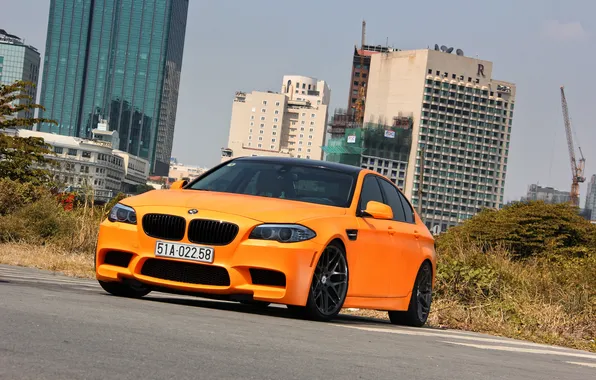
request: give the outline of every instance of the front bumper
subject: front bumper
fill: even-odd
[[[320,254],[324,247],[312,241],[286,244],[271,241],[249,240],[240,232],[236,241],[226,246],[215,246],[214,260],[211,264],[171,258],[156,257],[154,253],[156,240],[143,234],[142,227],[106,221],[100,227],[99,237],[96,252],[96,279],[107,282],[134,279],[158,290],[219,296],[245,296],[255,300],[292,305],[305,305],[315,265]],[[189,243],[186,238],[179,243]]]

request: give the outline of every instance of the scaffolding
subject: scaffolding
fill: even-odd
[[[362,156],[370,156],[397,161],[408,162],[412,143],[412,127],[413,121],[411,117],[406,117],[398,116],[393,119],[393,125],[388,125],[381,123],[365,123],[364,128],[344,128],[343,136],[332,137],[329,141],[327,145],[323,147],[327,161],[342,163],[354,166],[361,166],[362,160]]]

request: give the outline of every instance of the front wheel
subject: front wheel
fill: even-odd
[[[99,280],[98,281],[101,287],[107,292],[115,296],[131,298],[140,298],[150,293],[152,290],[146,287],[141,284],[132,283],[114,282],[107,282]]]
[[[426,260],[420,268],[415,281],[408,309],[407,311],[388,311],[390,320],[393,324],[410,326],[415,327],[422,327],[426,322],[429,316],[432,299],[432,265]]]
[[[322,252],[314,272],[307,302],[306,307],[299,307],[293,306],[288,308],[310,319],[322,321],[329,321],[336,317],[342,309],[347,294],[349,277],[348,272],[348,267],[345,250],[339,243],[333,242]]]

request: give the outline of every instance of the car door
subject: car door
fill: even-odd
[[[388,264],[391,257],[390,249],[393,241],[388,229],[393,221],[376,219],[368,216],[358,216],[358,225],[357,238],[352,244],[354,254],[350,260],[350,296],[363,297],[385,297],[389,291],[390,287]],[[359,203],[359,211],[365,210],[368,201],[384,202],[383,195],[376,175],[368,174],[363,180]]]
[[[413,211],[407,200],[394,184],[382,178],[379,181],[387,204],[392,208],[394,216],[390,228],[390,234],[392,241],[390,250],[392,253],[388,267],[391,268],[389,291],[389,296],[394,297],[402,297],[407,295],[412,290],[413,279],[410,274],[416,271],[417,259],[420,254],[419,234],[418,227],[414,222]]]

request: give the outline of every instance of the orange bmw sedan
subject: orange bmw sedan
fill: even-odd
[[[218,165],[191,182],[176,182],[169,190],[156,190],[122,200],[101,224],[95,260],[97,279],[105,291],[117,296],[142,297],[153,291],[194,295],[266,306],[271,303],[284,304],[301,315],[311,319],[326,321],[335,318],[342,308],[387,310],[392,323],[414,326],[424,326],[429,314],[436,275],[436,257],[433,237],[406,198],[394,184],[376,172],[352,166],[321,161],[272,157],[239,157]]]

